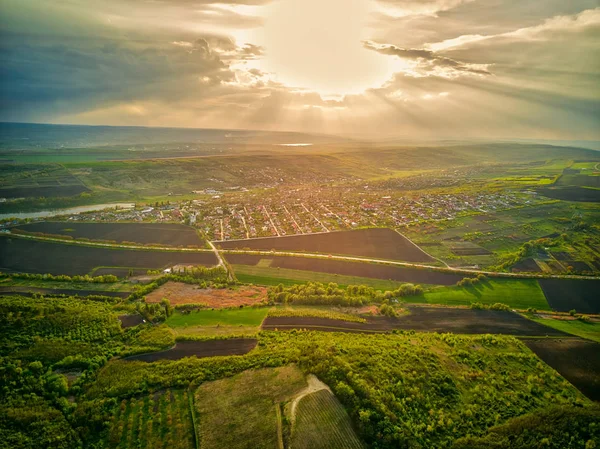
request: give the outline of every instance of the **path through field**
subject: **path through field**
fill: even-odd
[[[290,406],[290,420],[293,426],[295,420],[296,414],[296,409],[299,402],[302,398],[310,394],[323,390],[327,390],[331,393],[331,389],[326,384],[321,381],[315,376],[313,374],[309,374],[306,379],[308,384],[306,388],[299,392],[293,399]]]

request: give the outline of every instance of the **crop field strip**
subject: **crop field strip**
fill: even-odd
[[[567,339],[526,339],[522,340],[538,357],[558,372],[588,397],[595,401],[600,401],[600,356],[600,343],[590,341],[577,338]]]
[[[127,357],[125,360],[130,361],[135,361],[152,362],[160,360],[178,360],[186,357],[190,357],[194,356],[199,358],[221,356],[241,355],[246,354],[256,347],[257,340],[250,338],[233,338],[231,339],[218,339],[202,341],[183,341],[177,342],[173,348],[163,351],[154,352]]]
[[[0,271],[8,272],[13,271],[46,274],[52,274],[81,275],[90,273],[97,267],[153,268],[157,269],[178,264],[188,264],[210,266],[217,264],[216,256],[211,252],[194,252],[160,251],[132,249],[95,247],[38,241],[0,236]]]
[[[254,250],[266,250],[308,252],[316,252],[326,254],[333,254],[348,255],[380,259],[397,260],[411,262],[435,262],[432,258],[409,240],[394,230],[385,228],[373,228],[353,231],[338,231],[334,232],[271,238],[265,238],[220,242],[216,244],[225,249],[239,249],[248,248]]]
[[[11,229],[25,231],[31,233],[40,233],[50,235],[58,235],[69,236],[75,239],[82,239],[112,241],[119,243],[128,242],[139,244],[156,244],[175,247],[184,246],[193,246],[204,247],[205,242],[199,237],[195,229],[181,224],[147,223],[97,223],[44,221],[17,226]]]
[[[443,333],[450,332],[460,334],[497,334],[521,336],[543,336],[562,337],[569,336],[565,332],[534,322],[512,312],[488,310],[482,310],[424,307],[410,307],[410,313],[397,318],[389,317],[366,317],[366,323],[349,322],[318,317],[267,317],[263,323],[262,328],[266,330],[309,329],[348,332],[387,332],[395,330],[411,330],[423,332],[436,332]]]
[[[231,265],[241,265],[256,266],[261,259],[273,259],[270,268],[274,269],[279,268],[298,270],[362,277],[420,284],[445,285],[454,285],[463,278],[464,274],[387,265],[363,262],[354,262],[291,256],[269,256],[242,254],[226,254],[225,257]]]
[[[239,281],[245,283],[250,283],[258,285],[275,286],[281,284],[288,286],[310,282],[320,282],[325,283],[334,282],[341,286],[356,285],[365,285],[382,290],[394,290],[401,286],[403,282],[355,276],[348,276],[304,270],[297,270],[281,268],[272,269],[268,267],[245,265],[233,265],[232,267]]]
[[[541,279],[539,282],[549,303],[553,310],[564,312],[574,309],[578,312],[583,313],[600,313],[600,280],[584,280],[562,279]]]
[[[300,400],[296,410],[295,422],[293,426],[290,449],[363,449],[364,446],[353,430],[350,419],[343,406],[329,390],[325,389],[307,395]]]
[[[122,400],[116,409],[111,422],[109,434],[109,444],[116,449],[195,449],[194,432],[187,390],[177,390],[161,391],[145,396]]]
[[[32,287],[20,286],[11,286],[7,287],[0,287],[0,295],[21,295],[30,296],[36,294],[41,294],[47,296],[60,296],[64,295],[71,296],[78,296],[82,297],[89,296],[104,296],[126,298],[131,295],[131,291],[118,291],[96,290],[63,289],[56,289]]]

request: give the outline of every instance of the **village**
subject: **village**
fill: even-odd
[[[244,189],[222,192],[212,189],[194,192],[198,199],[178,199],[138,205],[128,208],[113,209],[63,216],[60,220],[88,222],[120,222],[183,223],[199,229],[211,240],[216,241],[319,233],[370,227],[399,227],[431,221],[452,220],[462,215],[495,212],[538,202],[535,196],[523,192],[439,194],[428,193],[418,194],[405,194],[396,190],[380,190],[364,186],[359,190],[336,188],[289,189],[286,193],[269,190],[249,192]]]

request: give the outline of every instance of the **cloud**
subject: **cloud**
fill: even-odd
[[[378,0],[384,11],[388,16],[399,17],[414,15],[434,15],[441,11],[446,11],[455,8],[460,5],[475,0]]]
[[[435,73],[447,76],[458,76],[462,74],[488,75],[492,74],[487,70],[488,65],[484,64],[470,64],[461,62],[438,54],[433,51],[425,49],[408,49],[402,48],[389,44],[378,44],[367,41],[363,43],[366,49],[372,50],[385,55],[396,56],[403,59],[416,60],[418,64],[415,68],[416,72],[424,76]]]
[[[575,15],[567,16],[556,16],[545,20],[542,24],[493,35],[485,35],[475,34],[465,35],[435,43],[425,45],[426,48],[433,51],[440,51],[454,48],[467,46],[471,44],[487,40],[499,39],[524,41],[541,40],[551,38],[557,33],[578,33],[583,30],[597,28],[600,24],[600,8],[583,11]]]

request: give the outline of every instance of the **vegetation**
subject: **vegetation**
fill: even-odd
[[[461,287],[457,286],[433,288],[427,291],[420,297],[412,297],[404,300],[408,302],[421,301],[431,304],[458,305],[470,305],[475,302],[487,305],[492,305],[496,303],[503,303],[512,308],[524,310],[531,307],[541,310],[550,310],[548,303],[536,279],[489,279],[466,286]]]
[[[365,318],[360,317],[360,316],[328,309],[320,308],[298,307],[278,307],[269,309],[268,316],[275,317],[315,317],[354,322],[366,322]]]
[[[230,378],[202,384],[195,392],[195,405],[199,418],[199,431],[202,447],[207,449],[266,448],[278,447],[278,427],[282,425],[278,418],[279,414],[276,408],[306,386],[304,375],[299,369],[292,365],[287,367],[250,370]]]
[[[341,404],[330,391],[324,389],[305,396],[298,403],[292,434],[290,448],[295,449],[362,449],[364,444],[357,438],[348,415]]]
[[[321,272],[279,268],[244,265],[233,265],[233,268],[239,281],[245,283],[269,286],[276,286],[282,283],[285,287],[310,282],[315,282],[328,283],[335,280],[339,287],[344,288],[350,285],[365,285],[381,291],[393,290],[401,286],[402,282],[390,280],[341,275]]]
[[[600,405],[585,408],[561,407],[555,407],[512,419],[505,424],[493,427],[483,437],[468,437],[457,440],[451,448],[455,449],[503,449],[540,447],[552,449],[562,449],[573,448],[592,449],[597,448],[600,441]]]
[[[206,309],[185,313],[177,311],[166,321],[167,325],[174,328],[201,326],[259,326],[262,322],[268,312],[268,308],[250,307],[242,307],[244,308],[221,309]]]
[[[330,305],[361,306],[366,304],[383,302],[383,300],[421,294],[423,291],[421,287],[410,284],[403,284],[396,290],[383,292],[364,285],[351,285],[344,289],[340,288],[337,284],[331,282],[327,284],[309,282],[305,284],[286,287],[281,284],[276,287],[269,290],[268,296],[269,300],[275,303],[292,304],[321,305]]]
[[[542,317],[529,313],[524,315],[530,319],[541,324],[563,331],[567,333],[598,342],[600,343],[600,322],[595,322],[583,320],[575,320],[557,319],[549,317]]]
[[[165,447],[176,449],[195,449],[194,431],[192,421],[188,391],[180,389],[169,389],[152,394],[121,400],[117,406],[110,422],[109,435],[109,446],[116,449],[152,448]]]

